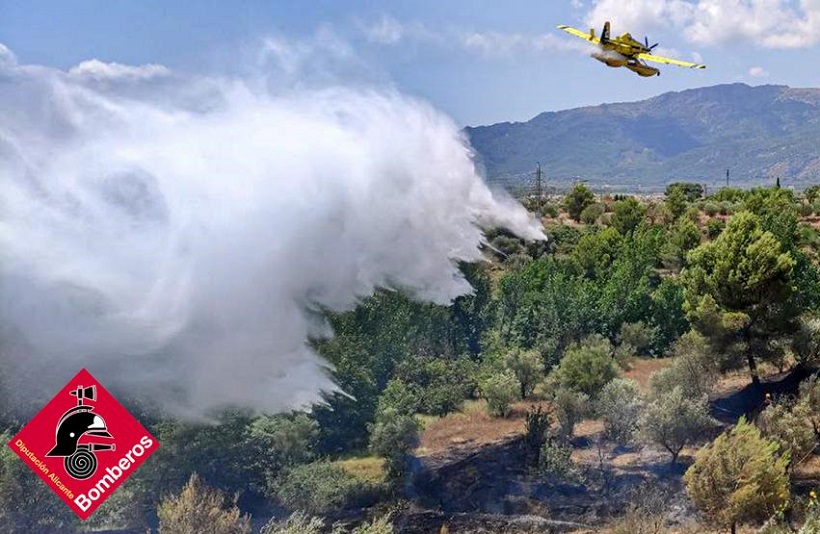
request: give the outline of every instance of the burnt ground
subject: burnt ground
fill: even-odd
[[[740,417],[745,415],[749,419],[753,419],[766,407],[765,396],[768,392],[774,400],[782,396],[797,396],[800,383],[818,372],[819,367],[798,364],[794,369],[763,378],[759,388],[751,383],[740,389],[715,398],[711,403],[712,416],[724,424],[735,424]]]
[[[586,421],[578,430],[579,437],[573,440],[573,459],[578,469],[578,482],[550,481],[527,467],[527,456],[520,432],[489,443],[453,443],[445,449],[418,456],[413,461],[414,482],[405,489],[413,505],[396,517],[397,531],[402,533],[557,532],[576,532],[594,529],[623,514],[633,502],[654,505],[665,514],[669,526],[683,526],[696,521],[696,514],[686,496],[682,476],[691,463],[697,446],[684,449],[677,464],[671,466],[669,453],[651,446],[620,447],[604,439],[600,423]],[[796,395],[801,382],[818,369],[799,366],[792,371],[769,376],[757,387],[750,384],[718,396],[711,404],[712,413],[721,424],[708,439],[712,438],[743,415],[752,418],[764,408],[765,392],[775,398],[786,395]],[[794,477],[794,489],[799,495],[819,486],[820,462],[818,458],[818,468],[812,467]]]
[[[456,448],[447,452],[417,458],[415,482],[407,491],[419,511],[406,513],[397,523],[402,533],[437,532],[445,524],[449,532],[569,532],[601,525],[614,515],[619,515],[644,491],[661,497],[670,522],[679,524],[687,521],[692,512],[683,494],[682,475],[688,465],[687,459],[677,465],[670,465],[668,455],[648,447],[618,447],[601,439],[600,435],[576,438],[573,443],[579,478],[576,482],[548,480],[528,468],[522,436],[516,436],[497,443],[474,447]]]

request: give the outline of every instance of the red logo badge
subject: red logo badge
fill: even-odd
[[[159,447],[158,441],[105,390],[93,376],[83,368],[7,445],[64,500],[82,520],[87,519],[96,509],[103,502]]]

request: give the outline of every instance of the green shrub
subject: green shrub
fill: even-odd
[[[314,455],[313,451],[319,434],[318,423],[304,414],[294,414],[290,416],[281,414],[272,416],[260,416],[253,420],[248,427],[248,443],[257,449],[256,457],[263,458],[264,462],[261,467],[268,476],[274,475],[283,469],[311,461]]]
[[[642,354],[649,348],[652,342],[654,335],[653,329],[641,321],[633,323],[623,323],[620,330],[619,339],[620,343],[630,345],[637,353]]]
[[[377,414],[391,410],[401,415],[413,415],[418,411],[421,404],[421,398],[422,394],[420,388],[414,384],[408,384],[398,378],[394,378],[389,382],[380,396],[378,401]]]
[[[721,207],[717,203],[713,202],[707,202],[703,204],[703,211],[707,216],[713,217],[719,213]]]
[[[599,396],[596,406],[597,411],[603,419],[604,430],[608,437],[619,444],[626,444],[631,443],[638,429],[639,420],[643,409],[644,403],[639,387],[634,381],[617,378],[606,385]]]
[[[650,386],[654,397],[665,395],[676,387],[680,387],[686,397],[697,398],[711,394],[717,381],[718,373],[715,363],[715,357],[706,339],[700,334],[694,331],[690,331],[683,335],[673,344],[672,351],[673,360],[670,366],[654,373],[650,379]]]
[[[604,214],[605,210],[604,205],[600,203],[593,203],[586,207],[580,214],[580,222],[586,224],[591,225],[595,224],[600,217]]]
[[[587,394],[588,396],[593,397],[611,380],[617,375],[616,367],[611,342],[599,336],[590,336],[580,343],[574,344],[567,349],[558,367],[553,374],[553,379],[559,386]]]
[[[553,439],[548,439],[542,447],[539,457],[538,473],[547,478],[558,481],[578,481],[580,476],[574,463],[571,457],[573,451],[572,447],[557,440]]]
[[[389,515],[380,516],[349,531],[340,525],[334,525],[332,530],[328,531],[323,520],[317,517],[310,517],[302,512],[296,512],[287,518],[284,522],[272,519],[261,529],[260,534],[320,534],[324,532],[330,532],[330,534],[392,534],[394,530]]]
[[[719,205],[719,213],[722,215],[730,215],[735,212],[735,207],[734,203],[727,201],[722,201]]]
[[[736,426],[699,451],[694,464],[687,470],[684,478],[689,496],[701,512],[712,521],[724,527],[732,527],[741,521],[763,521],[782,509],[789,500],[789,483],[786,471],[789,460],[788,454],[778,455],[778,444],[764,438],[756,427],[741,418]]]
[[[317,517],[310,517],[303,512],[295,512],[284,521],[273,518],[260,529],[260,534],[321,534],[324,530],[324,521]]]
[[[319,514],[359,505],[366,501],[372,489],[368,487],[353,475],[340,467],[323,461],[298,466],[269,482],[269,492],[289,510],[301,510],[311,514]]]
[[[726,226],[725,222],[721,219],[714,218],[709,220],[706,225],[706,229],[707,235],[710,239],[716,239],[721,233]]]
[[[546,440],[550,424],[550,414],[545,412],[539,407],[528,410],[525,421],[525,430],[524,441],[529,461],[537,465],[541,449]]]
[[[762,433],[765,437],[777,443],[780,447],[780,453],[788,453],[794,463],[805,461],[816,446],[816,440],[811,420],[811,412],[808,403],[781,401],[767,407],[760,414],[756,422]]]
[[[558,422],[560,435],[565,439],[569,439],[573,437],[575,425],[588,415],[590,408],[589,396],[587,394],[562,387],[560,387],[555,391],[552,403],[555,417]]]
[[[480,387],[481,396],[487,401],[489,412],[495,416],[505,417],[509,415],[511,404],[518,398],[519,390],[519,384],[514,375],[509,371],[505,371],[491,375],[483,380]]]
[[[402,480],[406,473],[406,456],[418,445],[419,435],[419,426],[415,418],[410,415],[402,415],[397,412],[389,410],[380,414],[379,419],[370,427],[370,439],[369,448],[371,453],[380,457],[385,458],[388,478],[392,481]]]
[[[468,358],[450,358],[443,356],[417,356],[404,361],[397,372],[397,377],[418,392],[419,405],[418,410],[423,413],[442,416],[457,410],[471,391],[475,389],[476,375],[476,367]]]
[[[499,235],[488,242],[492,248],[501,252],[503,255],[508,256],[523,252],[524,250],[521,240],[511,236],[503,235]]]
[[[545,203],[542,209],[544,215],[551,218],[556,218],[559,214],[559,208],[552,203]]]
[[[535,386],[544,375],[544,364],[538,351],[532,350],[526,351],[519,349],[513,349],[506,354],[505,361],[505,365],[514,375],[519,384],[520,396],[523,399],[531,395]]]
[[[187,534],[191,533],[224,534],[249,534],[251,530],[250,517],[242,514],[236,505],[236,496],[231,501],[222,492],[204,485],[195,473],[178,495],[164,499],[158,507],[159,534]]]

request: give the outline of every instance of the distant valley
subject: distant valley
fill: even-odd
[[[820,181],[820,89],[768,85],[753,87],[738,83],[667,93],[639,102],[608,104],[540,114],[527,122],[498,124],[465,128],[489,182],[522,187],[532,182],[531,173],[539,161],[549,185],[561,187],[578,180],[586,180],[599,189],[652,191],[661,189],[670,181],[695,181],[714,188],[725,185],[726,169],[730,174],[730,184],[741,186],[772,184],[779,177],[784,186],[799,189]]]

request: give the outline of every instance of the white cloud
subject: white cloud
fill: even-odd
[[[636,0],[626,3],[616,0],[596,0],[587,15],[586,22],[596,27],[602,25],[605,20],[611,20],[614,32],[629,31],[637,34],[664,28],[678,29],[690,42],[706,45],[716,44],[734,40],[741,40],[754,43],[766,48],[805,48],[820,42],[820,0]]]
[[[637,36],[639,32],[648,32],[662,27],[680,25],[691,19],[695,7],[691,2],[683,0],[633,0],[629,2],[623,2],[619,0],[595,0],[585,19],[586,24],[600,31],[605,21],[611,21],[613,32],[618,34],[628,31],[632,32]]]
[[[369,25],[360,22],[360,27],[369,41],[374,43],[391,45],[399,42],[405,36],[405,27],[397,19],[384,15],[373,23]]]
[[[763,67],[758,66],[754,66],[749,69],[748,74],[749,76],[758,78],[767,77],[770,75]]]
[[[531,34],[492,32],[470,32],[461,34],[459,44],[464,50],[476,53],[484,57],[507,57],[525,55],[537,55],[559,51],[588,51],[589,46],[580,41],[565,39],[561,36],[549,34]]]
[[[383,15],[374,21],[357,20],[357,25],[367,40],[372,43],[382,45],[395,45],[403,41],[413,41],[433,43],[443,43],[444,35],[433,31],[423,24],[417,21],[409,22],[402,22],[388,15]]]
[[[159,77],[164,77],[170,75],[171,71],[165,66],[156,64],[148,64],[137,66],[126,65],[114,62],[110,63],[103,62],[93,58],[92,60],[84,61],[68,70],[69,75],[74,77],[91,79],[100,81],[113,80],[146,80]]]
[[[561,36],[547,33],[533,34],[487,31],[468,31],[456,28],[451,28],[436,30],[418,22],[403,22],[389,16],[384,15],[377,20],[370,22],[358,21],[357,25],[367,41],[377,45],[390,46],[405,42],[413,42],[451,49],[458,49],[486,58],[512,57],[522,55],[536,55],[558,51],[588,51],[588,46],[582,42],[565,39]]]
[[[0,42],[0,69],[11,68],[17,65],[17,61],[16,57],[13,52]]]

